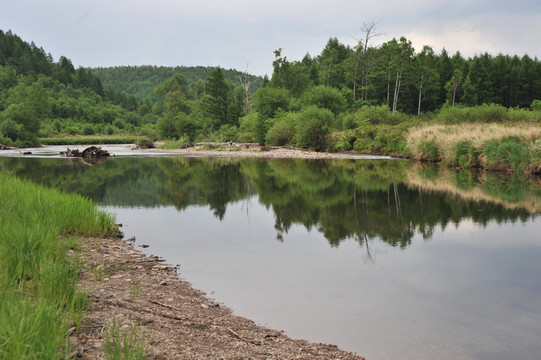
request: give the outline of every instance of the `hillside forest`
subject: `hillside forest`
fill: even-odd
[[[62,56],[56,61],[42,49],[10,32],[0,32],[0,143],[23,145],[38,143],[40,138],[85,135],[139,135],[155,139],[169,139],[181,143],[199,141],[224,141],[253,142],[269,145],[290,145],[302,148],[337,151],[353,150],[372,153],[410,155],[420,151],[419,157],[442,159],[442,148],[430,149],[432,139],[426,137],[417,144],[417,151],[409,143],[411,130],[438,125],[477,124],[537,124],[541,119],[541,62],[536,57],[485,53],[466,58],[459,53],[450,54],[444,49],[437,54],[429,45],[417,50],[405,37],[376,44],[375,22],[363,25],[361,38],[353,48],[331,37],[318,55],[290,61],[280,48],[275,50],[271,76],[262,78],[240,71],[217,68],[136,66],[91,69],[74,67],[70,60]]]

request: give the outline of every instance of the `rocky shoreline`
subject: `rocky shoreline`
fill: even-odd
[[[318,152],[300,149],[287,146],[252,146],[246,147],[241,144],[233,144],[224,143],[217,146],[211,146],[204,144],[198,144],[188,147],[183,148],[166,150],[159,148],[163,143],[158,142],[154,144],[157,147],[143,149],[143,151],[150,152],[166,152],[170,153],[194,156],[211,156],[234,157],[251,157],[274,158],[289,158],[312,159],[348,159],[371,158],[386,159],[392,157],[386,156],[370,155],[366,155],[355,153],[340,153]]]
[[[203,292],[193,289],[189,283],[180,279],[177,268],[166,265],[159,257],[145,255],[134,248],[131,243],[117,238],[83,239],[82,260],[84,264],[80,285],[89,295],[90,306],[78,331],[74,331],[70,338],[72,346],[71,358],[103,359],[102,343],[104,338],[104,329],[110,328],[113,317],[122,331],[137,328],[139,333],[143,333],[149,359],[333,359],[363,359],[360,356],[340,350],[336,346],[291,339],[282,332],[259,326],[249,319],[233,315],[230,309],[209,299]]]

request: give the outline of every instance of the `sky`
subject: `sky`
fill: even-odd
[[[307,53],[317,57],[329,39],[335,37],[345,44],[354,46],[363,35],[362,23],[377,22],[375,33],[382,34],[372,39],[372,45],[376,46],[394,38],[406,37],[418,52],[425,45],[429,45],[438,53],[445,47],[450,54],[460,51],[463,56],[470,57],[480,53],[541,56],[541,0],[492,1],[486,0],[380,0],[376,1],[356,0],[189,0],[0,0],[0,31],[10,30],[26,41],[41,47],[57,61],[61,55],[70,58],[76,67],[102,67],[128,65],[187,66],[220,66],[227,69],[232,68],[258,75],[272,75],[273,50],[282,48],[282,55],[292,61],[301,59]]]

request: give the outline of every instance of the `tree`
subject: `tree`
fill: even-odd
[[[304,109],[299,113],[296,129],[296,138],[298,147],[320,151],[325,150],[328,144],[328,137],[330,130],[330,125],[334,116],[329,110],[320,108],[313,106],[311,106]]]
[[[222,69],[218,67],[207,80],[206,85],[206,90],[207,96],[203,99],[207,109],[208,115],[216,119],[220,126],[224,125],[227,121],[228,117],[228,109],[230,101],[230,90],[224,76]]]
[[[267,120],[273,118],[279,109],[288,110],[290,102],[290,94],[288,90],[284,89],[278,89],[270,87],[262,87],[257,90],[254,99],[254,107],[258,114],[257,125],[257,140],[260,144],[264,144],[265,140],[265,136],[270,126]]]
[[[341,88],[346,85],[344,66],[344,62],[349,56],[352,50],[339,42],[337,38],[330,38],[318,59],[320,66],[320,75],[322,80],[321,83],[325,85],[337,88]]]
[[[404,75],[411,70],[411,66],[414,50],[410,41],[403,37],[402,36],[398,42],[395,38],[383,44],[379,52],[382,59],[380,66],[384,67],[387,77],[387,101],[393,113],[395,113],[397,109],[400,94],[403,84]],[[393,89],[391,91],[391,85],[394,81]],[[390,102],[392,97],[392,103]]]
[[[413,86],[418,90],[418,99],[417,114],[421,114],[421,106],[422,102],[430,98],[433,100],[437,94],[439,87],[439,75],[436,69],[436,58],[433,49],[428,46],[424,46],[422,51],[414,58],[415,65],[413,73],[414,77]]]
[[[370,73],[372,69],[375,64],[374,55],[376,49],[370,46],[369,47],[370,41],[375,37],[383,35],[375,32],[374,34],[375,27],[379,22],[370,21],[372,22],[363,23],[361,29],[364,35],[364,36],[358,44],[358,47],[362,54],[360,59],[361,81],[361,100],[366,101],[367,99],[367,92],[368,84]],[[354,91],[354,100],[355,98],[355,89]]]
[[[313,105],[322,108],[330,110],[335,116],[344,110],[345,104],[346,102],[341,92],[337,89],[329,87],[322,85],[308,89],[303,95],[300,101],[305,105]]]
[[[459,69],[455,69],[451,78],[445,85],[445,88],[447,92],[450,96],[452,101],[452,106],[456,105],[455,104],[457,95],[461,87],[463,80],[463,75],[461,70]]]

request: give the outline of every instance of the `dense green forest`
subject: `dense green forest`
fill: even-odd
[[[4,32],[0,30],[0,144],[22,146],[36,145],[41,137],[89,135],[140,135],[155,139],[162,133],[170,137],[176,136],[165,131],[157,133],[157,120],[165,114],[178,109],[199,115],[198,123],[205,122],[205,118],[212,117],[220,106],[224,107],[217,124],[213,119],[206,122],[212,124],[204,130],[210,132],[218,129],[226,120],[226,110],[228,121],[235,122],[249,110],[248,99],[263,79],[237,71],[203,67],[185,68],[133,67],[93,70],[80,67],[76,69],[68,58],[61,56],[57,62],[43,49],[25,41],[10,31]],[[223,86],[228,93],[228,99],[216,99],[219,95],[213,86]],[[175,98],[175,90],[182,90],[176,94],[183,99]],[[118,77],[117,82],[110,79],[113,75]],[[221,84],[214,85],[213,79],[217,79]],[[103,82],[94,72],[104,77]],[[137,83],[142,87],[134,90]]]
[[[88,69],[94,75],[100,79],[105,89],[119,93],[124,93],[128,95],[133,95],[138,102],[153,104],[159,100],[154,91],[157,86],[177,74],[181,74],[189,84],[198,83],[193,85],[193,89],[204,89],[205,79],[209,78],[216,69],[215,67],[196,66],[192,67],[179,66],[175,67],[155,66],[146,65],[148,66],[125,66],[92,68]],[[243,82],[250,81],[252,85],[249,91],[254,92],[260,86],[263,79],[260,77],[241,72],[234,69],[224,70],[224,77],[236,86],[241,85],[241,81]],[[192,98],[196,97],[197,93],[194,90],[191,95]]]
[[[363,26],[363,35],[355,46],[344,45],[335,38],[330,38],[318,56],[308,54],[299,60],[289,60],[280,48],[274,52],[272,77],[262,79],[237,71],[218,68],[170,68],[149,66],[94,69],[74,68],[69,59],[63,57],[57,62],[33,43],[29,44],[10,32],[0,32],[0,143],[13,142],[17,144],[35,143],[39,137],[85,134],[117,134],[142,135],[153,139],[174,139],[179,144],[196,141],[225,141],[254,142],[269,145],[289,145],[317,150],[347,151],[402,155],[437,161],[446,153],[458,152],[449,162],[463,158],[462,165],[480,165],[486,144],[460,144],[464,149],[455,149],[457,144],[441,144],[426,134],[412,143],[411,130],[438,124],[457,125],[468,123],[529,124],[536,129],[541,118],[541,61],[529,56],[480,54],[466,58],[458,52],[451,55],[444,49],[437,54],[429,45],[417,51],[405,37],[375,45],[375,23]],[[541,151],[536,144],[540,137],[520,135],[531,162],[524,168],[541,170]],[[512,144],[489,144],[493,148],[502,153]],[[495,159],[493,167],[500,167],[500,159]],[[503,133],[501,139],[516,135]],[[499,140],[487,137],[486,142]]]
[[[133,132],[134,128],[143,124],[155,121],[152,114],[137,111],[127,103],[117,103],[107,96],[100,80],[84,68],[75,69],[72,62],[62,55],[57,62],[41,48],[37,47],[33,42],[29,44],[13,33],[0,31],[0,143],[14,144],[20,146],[37,144],[39,136],[48,136],[59,133],[92,135],[98,133],[111,134],[121,131]]]

